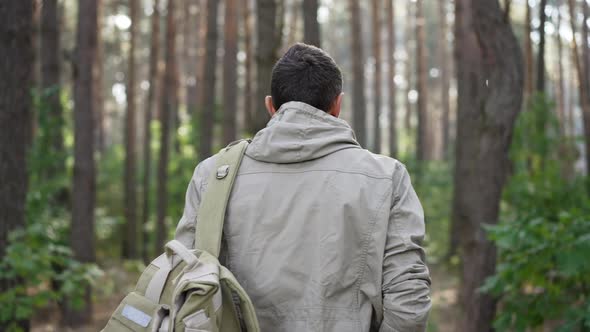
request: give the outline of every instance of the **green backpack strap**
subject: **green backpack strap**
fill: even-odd
[[[223,226],[224,222],[227,205],[235,179],[249,141],[245,140],[241,140],[232,143],[218,153],[216,157],[216,166],[209,179],[206,191],[200,205],[198,215],[195,238],[195,248],[206,251],[217,258],[219,256]]]

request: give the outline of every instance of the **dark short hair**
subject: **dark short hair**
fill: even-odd
[[[274,106],[277,110],[285,103],[292,101],[297,101],[306,103],[314,107],[327,112],[336,98],[342,91],[342,75],[340,70],[332,58],[325,52],[319,48],[301,43],[297,43],[291,47],[278,61],[275,65],[272,72],[271,87],[271,94]]]

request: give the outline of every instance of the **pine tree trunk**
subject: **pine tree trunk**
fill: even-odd
[[[189,77],[186,83],[186,108],[189,115],[196,118],[198,115],[198,106],[199,102],[198,97],[198,86],[203,83],[198,78],[199,59],[201,58],[199,55],[199,50],[202,46],[201,29],[202,24],[201,19],[204,15],[204,9],[200,0],[191,0],[190,3],[197,7],[197,13],[191,16],[195,22],[189,21],[185,23],[185,26],[193,32],[189,33],[185,32],[185,37],[190,38],[187,42],[188,46],[185,46],[188,50],[186,57],[185,69],[186,73]]]
[[[523,60],[518,42],[497,0],[457,0],[456,5],[456,47],[458,82],[458,126],[454,182],[453,213],[453,222],[459,225],[463,259],[460,292],[460,303],[463,309],[463,317],[456,331],[491,331],[496,302],[492,296],[477,291],[484,280],[494,272],[496,261],[496,249],[488,239],[482,225],[497,223],[502,189],[508,173],[509,166],[508,151],[516,118],[521,108],[523,92]]]
[[[441,72],[441,87],[442,131],[442,148],[443,158],[447,161],[450,157],[450,97],[449,95],[450,79],[448,44],[448,40],[447,36],[448,32],[447,15],[447,7],[448,2],[445,0],[441,0],[439,3],[439,45],[439,57]]]
[[[418,125],[416,139],[416,160],[422,161],[431,159],[431,153],[432,147],[429,138],[430,123],[428,115],[427,104],[428,100],[427,89],[428,79],[427,60],[425,50],[425,21],[423,4],[423,0],[416,0],[416,41],[417,45],[416,49],[417,75],[416,89],[418,93],[417,109],[418,121]]]
[[[218,35],[217,26],[217,20],[219,4],[217,0],[207,0],[206,17],[206,40],[205,57],[203,65],[203,82],[201,86],[201,92],[203,99],[203,107],[199,110],[200,114],[200,132],[198,157],[202,161],[212,155],[213,134],[215,115],[215,91]]]
[[[167,191],[169,153],[170,147],[170,136],[171,120],[175,113],[177,105],[177,88],[178,84],[176,81],[178,77],[175,73],[177,71],[176,56],[176,28],[174,16],[175,12],[175,1],[168,1],[167,7],[166,28],[165,55],[165,64],[164,79],[161,88],[161,97],[160,118],[161,128],[160,145],[157,180],[157,216],[156,233],[155,252],[162,252],[168,233],[166,224],[168,189]]]
[[[537,78],[536,91],[542,94],[545,90],[545,46],[546,42],[545,27],[545,23],[547,19],[547,15],[545,13],[546,6],[547,4],[547,0],[541,0],[539,8],[539,14],[540,24],[538,32],[540,37],[538,53],[537,70]]]
[[[238,4],[237,0],[226,0],[225,5],[224,42],[224,46],[223,85],[223,103],[224,107],[223,126],[223,131],[224,145],[236,140],[237,88],[237,64],[238,34]]]
[[[319,23],[317,19],[318,5],[318,0],[303,0],[303,6],[304,28],[304,43],[312,45],[319,47],[321,47],[320,40],[320,28]]]
[[[396,85],[394,80],[396,73],[396,64],[395,53],[396,49],[395,10],[393,2],[395,0],[386,0],[386,8],[387,22],[386,26],[387,30],[387,62],[388,66],[387,89],[389,93],[389,155],[394,158],[398,156],[397,135],[397,111],[396,98],[397,94]]]
[[[104,153],[106,149],[105,117],[103,84],[104,62],[104,43],[101,32],[102,32],[104,11],[103,5],[100,0],[97,4],[97,18],[98,36],[97,40],[95,64],[93,73],[95,82],[94,87],[95,91],[94,96],[95,141],[96,140],[95,148],[99,153]]]
[[[95,82],[93,71],[96,60],[98,30],[97,21],[97,6],[100,1],[86,0],[79,0],[77,37],[76,60],[74,72],[74,167],[72,201],[71,247],[75,258],[82,263],[95,262],[94,229],[95,187],[94,134],[94,112]],[[74,309],[70,302],[63,318],[66,325],[71,326],[78,326],[89,322],[92,317],[92,305],[90,287],[85,290],[84,303],[80,309]]]
[[[364,63],[362,43],[362,34],[360,12],[359,3],[355,0],[349,0],[349,9],[351,17],[351,45],[353,84],[352,88],[353,92],[353,127],[356,134],[356,138],[360,145],[366,148],[367,132],[366,110],[365,99],[365,86]]]
[[[256,0],[256,12],[257,16],[256,21],[257,36],[258,44],[257,42],[256,67],[257,73],[256,78],[257,82],[255,100],[255,108],[253,114],[253,127],[249,130],[253,134],[265,127],[269,119],[266,110],[264,102],[266,96],[270,94],[270,85],[272,69],[277,59],[276,53],[281,44],[281,32],[278,28],[280,22],[278,21],[277,4],[275,0]]]
[[[125,138],[125,167],[124,172],[125,194],[124,206],[125,216],[125,227],[124,229],[122,258],[127,259],[134,259],[138,258],[137,245],[137,222],[136,213],[137,209],[136,196],[136,127],[136,101],[135,92],[136,88],[135,59],[135,55],[138,21],[138,4],[137,0],[129,0],[130,19],[132,23],[130,27],[130,45],[128,57],[128,68],[126,93],[127,103],[127,110],[125,118],[124,136]]]
[[[372,0],[372,41],[373,55],[375,64],[374,69],[374,93],[373,128],[373,152],[377,153],[381,153],[381,129],[380,125],[381,97],[381,40],[380,12],[383,8],[380,8],[380,0]]]
[[[33,81],[32,72],[34,51],[32,42],[33,26],[33,4],[31,0],[0,2],[0,60],[0,118],[0,257],[4,257],[8,241],[8,236],[12,231],[25,227],[25,209],[27,189],[27,154],[31,129],[32,109],[31,91],[33,87]],[[20,281],[13,279],[1,278],[0,283],[0,293],[17,286]],[[29,323],[26,319],[16,323],[25,331],[29,330]]]
[[[243,22],[244,37],[243,35],[244,43],[244,51],[246,55],[245,64],[244,100],[245,126],[249,132],[254,126],[253,122],[254,116],[253,111],[254,99],[252,86],[254,78],[253,75],[254,52],[252,46],[253,42],[252,41],[253,36],[252,33],[252,17],[250,5],[250,1],[245,1],[243,4]],[[251,131],[249,134],[253,134]]]
[[[526,8],[525,25],[525,31],[524,35],[525,41],[525,62],[526,66],[525,73],[525,100],[532,95],[533,89],[533,69],[534,65],[533,52],[532,40],[531,38],[532,28],[531,24],[532,20],[531,7],[527,0],[525,3]]]
[[[411,46],[412,40],[413,40],[412,36],[415,24],[415,16],[410,12],[413,6],[407,5],[406,20],[405,33],[406,61],[405,68],[406,86],[404,99],[405,101],[406,110],[404,118],[404,127],[409,134],[412,126],[411,122],[412,114],[412,103],[409,96],[411,91],[414,84],[413,79],[413,75],[414,71],[412,67],[413,63],[412,59],[415,57],[411,54],[415,54],[415,53]]]
[[[142,229],[142,256],[144,263],[148,263],[150,260],[149,246],[150,240],[150,235],[147,229],[147,224],[149,220],[150,210],[151,176],[151,166],[152,160],[151,141],[152,139],[151,126],[154,110],[158,104],[158,97],[157,90],[160,85],[158,67],[160,43],[159,44],[160,32],[160,23],[159,0],[155,0],[153,6],[153,11],[151,19],[151,37],[149,67],[149,87],[147,105],[144,116],[144,123],[145,131],[143,147],[144,170],[143,179]]]
[[[562,16],[560,10],[557,13],[556,41],[558,54],[556,64],[558,69],[558,73],[557,92],[556,94],[558,110],[557,114],[558,116],[560,131],[562,137],[566,137],[566,133],[565,100],[565,86],[564,69],[563,62],[564,58],[563,45],[563,41],[559,32],[562,26]]]

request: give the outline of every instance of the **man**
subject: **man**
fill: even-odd
[[[248,147],[237,176],[229,203],[225,222],[222,261],[234,274],[253,301],[262,331],[396,331],[401,332],[424,331],[431,303],[429,296],[430,280],[420,243],[424,235],[423,211],[404,165],[391,158],[374,154],[360,147],[350,126],[339,118],[343,96],[341,72],[331,57],[319,48],[297,43],[278,61],[273,70],[271,84],[271,96],[266,96],[266,107],[272,117],[267,126],[257,133]],[[187,192],[185,212],[177,228],[176,238],[189,247],[193,247],[195,226],[198,221],[198,207],[210,174],[216,165],[213,156],[197,166]]]

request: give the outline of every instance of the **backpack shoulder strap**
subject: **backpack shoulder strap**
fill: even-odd
[[[195,248],[205,251],[217,258],[219,256],[223,226],[224,222],[227,205],[238,170],[249,142],[248,140],[242,140],[232,143],[218,153],[216,157],[216,166],[209,178],[208,184],[199,208],[198,217],[195,233]]]

